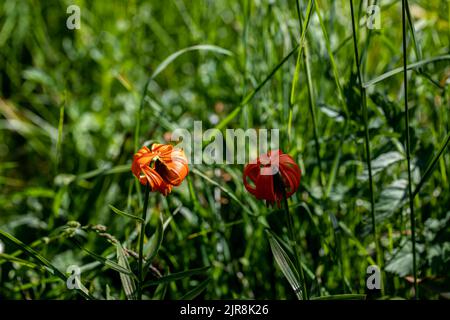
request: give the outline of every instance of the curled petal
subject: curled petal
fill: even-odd
[[[179,186],[189,172],[188,162],[183,150],[174,149],[172,145],[153,144],[151,149],[144,146],[134,155],[131,169],[133,174],[138,178],[140,183],[144,185],[148,183],[151,187],[152,191],[157,191],[165,195],[169,194],[173,186]]]
[[[256,186],[256,182],[259,175],[260,169],[259,165],[257,164],[249,164],[244,168],[243,181],[245,187],[249,192],[255,196],[257,195],[256,187],[255,187],[250,184],[248,180],[249,178],[252,182]]]

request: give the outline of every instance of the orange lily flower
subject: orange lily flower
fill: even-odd
[[[131,169],[133,174],[138,178],[140,183],[144,185],[149,184],[152,191],[157,191],[166,196],[171,192],[173,186],[179,186],[189,172],[188,162],[183,150],[178,149],[174,149],[172,145],[153,144],[150,150],[147,146],[142,147],[134,156]]]

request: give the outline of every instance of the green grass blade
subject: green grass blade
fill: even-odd
[[[210,281],[210,279],[208,278],[193,289],[188,292],[179,299],[182,300],[192,300],[194,299],[202,293],[207,287]]]
[[[120,273],[136,278],[136,277],[131,271],[115,262],[111,260],[101,256],[87,249],[81,245],[82,244],[78,242],[78,240],[72,238],[72,240],[78,247],[84,251],[90,256],[105,266],[110,268]]]
[[[306,33],[310,20],[311,16],[313,12],[314,5],[314,1],[309,1],[306,14],[307,18],[305,21],[305,26],[302,20],[299,3],[296,1],[298,20],[299,18],[300,30],[301,34],[299,43],[303,46],[301,48],[298,52],[295,70],[291,88],[290,103],[292,106],[295,102],[295,97],[296,87],[299,79],[300,69],[300,63],[303,52],[303,49],[306,45],[306,40],[305,42],[307,31]]]
[[[338,97],[344,111],[348,119],[349,112],[347,107],[346,99],[341,86],[339,79],[339,72],[334,58],[334,54],[332,49],[330,40],[327,32],[326,27],[322,18],[321,11],[319,5],[319,1],[316,1],[316,7],[317,7],[316,11],[325,41],[325,45],[327,50],[330,61],[332,67],[333,77],[335,81],[336,87],[338,90]]]
[[[180,272],[167,275],[159,278],[155,280],[148,281],[143,284],[143,288],[151,286],[160,285],[158,284],[176,281],[190,277],[194,275],[204,274],[210,269],[210,265],[206,267],[192,269]]]
[[[411,33],[416,57],[418,61],[422,60],[422,49],[420,43],[417,41],[416,30],[415,30],[413,18],[410,11],[410,7],[408,1],[409,0],[406,0],[406,10],[410,32]]]
[[[449,60],[450,60],[450,55],[439,55],[441,56],[436,56],[419,61],[408,65],[406,67],[407,70],[413,70],[421,67],[428,64],[440,61]],[[382,75],[375,78],[364,83],[363,87],[367,88],[380,82],[393,76],[403,72],[403,67],[399,67],[382,74]]]
[[[109,206],[113,212],[121,216],[129,218],[136,220],[140,222],[143,222],[143,219],[140,217],[126,212],[118,209],[112,205],[110,204]]]
[[[232,199],[238,203],[248,214],[253,215],[255,214],[238,199],[236,195],[231,191],[224,187],[220,184],[199,171],[198,169],[192,169],[192,173],[199,176],[215,186],[219,188]]]
[[[4,253],[0,253],[0,261],[3,261],[1,260],[8,262],[15,263],[28,267],[28,268],[37,269],[42,267],[32,262],[16,257],[15,256]]]
[[[358,83],[361,96],[361,104],[364,126],[365,157],[368,172],[369,182],[370,208],[373,240],[375,244],[377,260],[378,265],[381,266],[381,253],[377,233],[377,229],[375,215],[375,200],[372,167],[372,162],[369,129],[369,121],[366,90],[363,85],[364,83],[360,63],[360,57],[358,51],[357,29],[356,28],[353,4],[353,0],[349,0],[350,4],[352,25],[352,30],[354,50],[355,61],[357,69]]]
[[[64,100],[60,107],[60,111],[58,127],[58,132],[56,146],[56,151],[55,168],[55,172],[57,173],[59,169],[59,163],[61,162],[62,156],[62,147],[63,133],[64,117],[66,98],[66,93],[64,93]]]
[[[415,231],[416,221],[414,207],[414,199],[412,189],[411,159],[410,127],[409,122],[408,90],[407,60],[407,56],[406,25],[406,21],[405,17],[407,9],[406,8],[407,5],[406,0],[402,0],[402,42],[403,64],[403,74],[404,106],[406,142],[405,140],[406,148],[407,167],[408,179],[408,189],[410,213],[411,235],[412,246],[413,266],[414,288],[414,294],[415,298],[418,298],[417,263],[416,252],[416,229]]]
[[[234,54],[230,51],[225,49],[218,46],[205,44],[199,44],[201,45],[196,45],[186,48],[177,51],[169,56],[162,62],[158,66],[152,74],[150,78],[153,80],[177,58],[185,53],[193,51],[211,51],[219,54],[231,56]]]

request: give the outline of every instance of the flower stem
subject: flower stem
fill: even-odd
[[[138,261],[138,300],[142,300],[142,286],[144,281],[143,264],[143,251],[145,231],[145,223],[147,215],[148,202],[149,198],[150,188],[149,184],[147,182],[145,189],[142,218],[140,234],[139,235],[139,251],[138,256],[139,254]]]
[[[290,213],[288,203],[285,186],[279,173],[277,173],[275,180],[278,180],[279,185],[280,185],[283,197],[283,204],[287,219],[288,231],[290,240],[294,254],[295,263],[299,273],[301,285],[302,286],[301,290],[301,294],[304,300],[308,300],[308,297],[305,280],[303,268],[301,264],[300,254],[297,248],[297,244],[296,237],[294,231],[294,227],[293,218]]]

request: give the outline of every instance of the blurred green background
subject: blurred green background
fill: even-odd
[[[167,142],[171,131],[177,128],[193,129],[193,121],[202,121],[204,130],[227,118],[269,75],[268,82],[226,123],[226,128],[280,128],[282,148],[299,162],[303,173],[300,189],[290,200],[306,272],[307,286],[312,297],[331,294],[366,293],[366,268],[377,260],[371,231],[369,189],[364,142],[364,130],[353,48],[349,1],[316,1],[306,36],[305,57],[298,65],[296,51],[271,76],[271,71],[290,53],[301,37],[295,1],[215,1],[211,0],[125,1],[68,1],[4,0],[0,5],[0,228],[33,247],[64,273],[70,264],[82,267],[81,281],[95,298],[126,298],[118,272],[103,265],[76,245],[62,228],[69,221],[78,221],[82,226],[75,231],[85,249],[116,261],[115,248],[102,232],[102,225],[129,250],[136,250],[137,222],[115,214],[108,205],[139,215],[142,211],[142,197],[129,170],[133,153],[147,141]],[[178,299],[209,278],[208,284],[198,297],[209,299],[294,299],[295,295],[275,262],[264,230],[268,227],[282,239],[288,239],[283,211],[266,207],[248,194],[242,184],[242,165],[191,166],[190,178],[166,198],[154,193],[150,197],[150,218],[146,233],[148,240],[157,231],[159,216],[167,223],[161,246],[149,277],[209,266],[207,271],[146,290],[147,298]],[[449,298],[450,232],[449,160],[448,145],[450,101],[450,1],[409,1],[414,30],[408,29],[408,63],[426,61],[409,73],[409,96],[413,190],[418,190],[415,198],[420,299]],[[367,87],[370,142],[374,177],[374,194],[384,290],[374,297],[412,297],[412,261],[406,171],[403,79],[401,71]],[[401,1],[379,1],[381,22],[380,30],[369,30],[364,22],[368,1],[355,1],[359,49],[365,83],[402,65]],[[76,293],[45,270],[8,257],[17,249],[3,239],[0,261],[0,299],[77,299]],[[73,3],[81,8],[81,29],[72,31],[66,27],[67,7]],[[139,109],[145,84],[161,63],[175,52],[181,53],[150,81],[140,114]],[[307,1],[299,1],[304,21]],[[35,261],[20,251],[16,256],[27,261]],[[211,45],[183,52],[178,51],[196,45]],[[140,122],[140,136],[134,136]],[[129,258],[133,270],[137,261]]]

